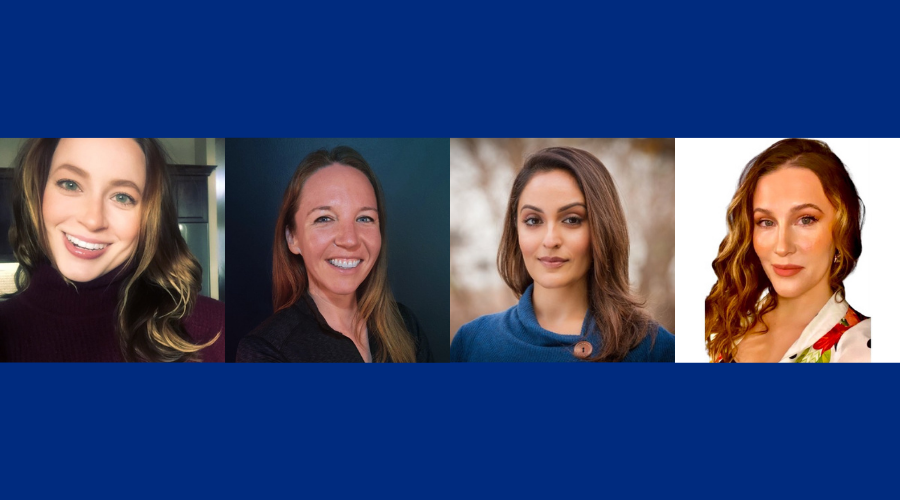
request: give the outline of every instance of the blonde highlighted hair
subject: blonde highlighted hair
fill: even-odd
[[[116,331],[122,355],[126,361],[199,361],[197,351],[217,341],[218,335],[207,343],[195,344],[181,324],[191,313],[201,288],[202,269],[179,232],[173,191],[167,169],[168,158],[164,149],[156,139],[135,139],[144,153],[147,179],[141,205],[141,222],[137,248],[122,267],[128,273],[119,290]],[[28,287],[37,266],[52,257],[45,232],[42,211],[43,192],[49,177],[51,162],[60,139],[30,139],[22,145],[15,161],[13,203],[13,223],[9,232],[9,239],[19,266],[14,279],[19,293]]]
[[[741,174],[738,186],[727,212],[727,234],[720,245],[718,254],[712,264],[717,280],[705,302],[705,335],[707,351],[711,359],[729,362],[734,359],[737,342],[759,323],[767,329],[761,317],[777,307],[778,298],[753,248],[753,197],[760,178],[781,168],[788,167],[808,168],[819,178],[826,196],[835,209],[835,219],[832,232],[836,253],[829,276],[830,285],[842,301],[845,292],[843,282],[855,267],[862,250],[861,235],[865,209],[854,184],[843,163],[824,142],[804,139],[785,139],[772,145],[748,163]]]
[[[364,158],[354,148],[339,146],[330,151],[324,149],[312,152],[301,161],[285,191],[276,224],[273,246],[273,304],[275,313],[289,307],[304,297],[308,290],[308,277],[306,267],[302,257],[291,252],[285,239],[286,229],[295,232],[294,217],[299,207],[304,184],[316,171],[333,164],[339,164],[359,170],[367,177],[375,192],[382,244],[377,261],[369,274],[357,289],[358,311],[358,324],[366,324],[370,335],[376,335],[383,346],[376,362],[415,362],[415,344],[403,321],[388,282],[387,271],[387,258],[386,211],[384,206],[382,189],[374,173]]]

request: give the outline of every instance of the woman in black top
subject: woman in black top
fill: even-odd
[[[426,338],[419,330],[417,322],[409,310],[395,302],[387,281],[387,254],[383,251],[386,231],[382,190],[374,174],[360,154],[348,147],[338,147],[331,151],[321,150],[311,153],[300,163],[285,193],[276,226],[273,254],[273,302],[275,314],[240,342],[237,362],[281,361],[286,362],[414,362],[433,361]]]

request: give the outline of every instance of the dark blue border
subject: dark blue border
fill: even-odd
[[[524,364],[400,366],[299,365],[24,365],[0,365],[0,378],[6,381],[2,421],[4,433],[3,474],[24,491],[47,495],[78,490],[156,496],[169,493],[234,495],[311,494],[374,495],[397,487],[399,496],[557,496],[562,493],[649,496],[683,491],[696,496],[733,496],[728,490],[751,478],[735,495],[760,496],[767,490],[790,491],[821,488],[827,496],[877,493],[879,474],[893,463],[874,459],[897,448],[895,404],[878,382],[896,378],[896,365],[794,366],[723,366],[700,364],[620,365],[552,365]]]
[[[441,6],[341,5],[338,9],[167,5],[124,8],[97,5],[69,8],[8,6],[3,9],[0,137],[47,135],[203,137],[353,137],[552,136],[673,137],[900,136],[894,13],[861,5],[833,10],[821,5],[681,3],[670,7],[564,3],[538,7],[461,2]],[[892,381],[898,378],[897,365],[811,367],[443,365],[425,367],[0,365],[4,391],[0,406],[4,491],[45,496],[78,493],[95,496],[314,496],[327,494],[407,497],[673,495],[718,497],[810,494],[819,497],[868,496],[893,490],[888,473],[898,443]]]

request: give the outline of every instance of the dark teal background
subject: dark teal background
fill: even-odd
[[[227,303],[227,359],[233,362],[239,340],[272,314],[272,248],[275,224],[285,189],[301,160],[312,151],[344,145],[352,147],[362,154],[379,179],[384,193],[387,216],[387,239],[389,280],[396,299],[412,309],[428,339],[436,361],[449,362],[449,139],[235,139],[226,140],[226,160],[228,171],[226,194],[229,216],[226,238],[229,284]]]

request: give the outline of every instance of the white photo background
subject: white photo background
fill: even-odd
[[[741,172],[749,161],[779,139],[676,139],[676,329],[680,333],[677,344],[676,362],[708,362],[704,339],[704,300],[717,279],[711,267],[719,246],[726,233],[726,210],[736,189]],[[896,236],[897,226],[891,223],[891,200],[900,199],[900,192],[896,188],[900,179],[900,140],[896,139],[823,139],[846,166],[866,207],[866,216],[862,234],[863,251],[856,268],[845,282],[848,302],[861,313],[873,318],[872,362],[900,361],[900,339],[892,333],[887,315],[892,309],[892,299],[896,303],[898,277]]]

